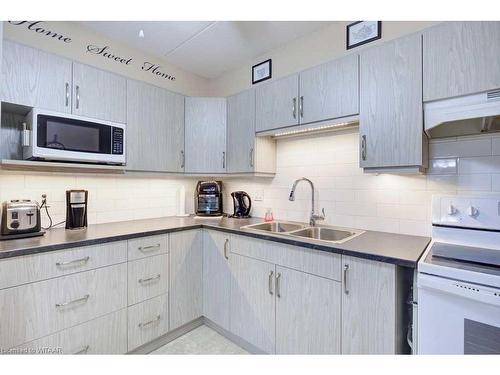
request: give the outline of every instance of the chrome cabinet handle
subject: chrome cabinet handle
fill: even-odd
[[[274,271],[270,271],[268,279],[268,286],[269,294],[272,295],[273,295],[273,279]]]
[[[81,298],[66,302],[62,303],[57,303],[54,305],[58,308],[65,307],[74,304],[82,302],[87,302],[90,296],[91,295],[87,294],[82,297]]]
[[[161,246],[161,244],[159,242],[158,244],[142,247],[143,246],[138,247],[138,250],[144,253],[150,252],[160,248]]]
[[[224,256],[227,261],[229,259],[228,255],[228,251],[229,239],[225,239],[224,246]]]
[[[279,298],[281,298],[280,287],[281,273],[277,273],[276,280],[276,296]]]
[[[226,153],[224,150],[222,153],[222,168],[225,169],[226,167]]]
[[[295,97],[292,100],[293,105],[292,106],[292,110],[293,118],[296,119],[297,115],[297,101]]]
[[[366,160],[367,154],[367,149],[366,151],[367,146],[366,141],[366,135],[362,135],[361,142],[361,152],[362,160]]]
[[[254,148],[251,148],[249,153],[250,167],[254,167]]]
[[[162,275],[158,274],[155,276],[143,279],[139,279],[138,281],[140,284],[147,283],[157,280],[159,280],[161,276]]]
[[[348,264],[344,264],[343,275],[344,292],[346,295],[349,294],[349,291],[347,287],[347,274],[349,267],[349,265]]]
[[[75,89],[76,91],[76,109],[79,109],[80,97],[80,92],[79,85],[76,85]]]
[[[303,113],[304,101],[304,97],[302,96],[300,96],[299,109],[300,117],[303,118]]]
[[[161,318],[160,314],[159,316],[158,314],[155,318],[149,321],[140,323],[138,325],[139,328],[142,328],[147,327],[147,326],[159,321]]]
[[[55,262],[56,266],[60,267],[73,265],[81,263],[85,264],[89,261],[90,257],[91,256],[87,256],[83,258],[70,261],[62,262]]]
[[[181,168],[184,168],[185,164],[185,155],[184,150],[181,150]]]
[[[69,83],[65,83],[65,106],[68,107],[69,103],[70,94],[69,89]]]
[[[73,353],[75,355],[82,354],[86,354],[88,351],[90,347],[91,346],[87,345],[85,346],[81,349]]]

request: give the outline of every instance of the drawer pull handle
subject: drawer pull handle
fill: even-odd
[[[224,256],[227,261],[229,259],[228,252],[229,239],[225,239],[224,246]]]
[[[158,275],[144,279],[140,279],[137,281],[141,284],[151,282],[157,280],[159,280],[161,276],[159,273]]]
[[[89,261],[90,257],[91,256],[87,256],[83,258],[70,261],[62,262],[56,262],[56,266],[60,267],[74,265],[81,263],[85,264]]]
[[[79,351],[72,353],[75,355],[82,354],[86,354],[88,351],[90,347],[91,346],[87,345],[85,346],[81,349]]]
[[[273,279],[274,271],[270,271],[268,278],[268,286],[269,294],[272,295],[273,295]]]
[[[279,298],[281,298],[281,282],[280,284],[281,277],[281,273],[277,273],[276,280],[276,296]]]
[[[140,323],[138,325],[139,328],[143,328],[148,326],[159,321],[161,318],[161,316],[159,315],[157,315],[156,318],[155,318],[151,320],[146,322]]]
[[[90,296],[91,295],[87,294],[81,298],[70,301],[63,303],[57,303],[54,305],[58,308],[69,306],[73,304],[80,303],[84,302],[83,303],[87,302]]]
[[[159,243],[158,244],[147,246],[143,246],[145,247],[140,246],[138,249],[142,252],[150,252],[160,248],[162,246]]]
[[[349,267],[349,265],[348,264],[344,264],[343,275],[344,292],[346,295],[349,294],[349,290],[347,284],[347,275]]]

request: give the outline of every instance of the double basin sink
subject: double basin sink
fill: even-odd
[[[244,226],[240,229],[252,230],[282,235],[331,243],[343,243],[363,233],[365,231],[345,228],[338,228],[327,226],[309,226],[305,224],[295,223],[280,221],[272,221]]]

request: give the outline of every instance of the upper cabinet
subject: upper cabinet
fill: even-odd
[[[7,102],[33,107],[37,107],[60,112],[71,113],[72,61],[43,51],[5,40],[3,43],[2,82],[0,86],[0,100]]]
[[[256,88],[256,131],[259,132],[278,128],[291,126],[299,124],[298,104],[298,86],[299,78],[298,73],[290,76],[261,85]]]
[[[185,171],[188,173],[225,173],[227,160],[226,149],[226,98],[204,97],[186,97],[185,102]]]
[[[127,80],[127,170],[166,172],[182,172],[184,168],[184,96],[138,81]]]
[[[76,114],[104,120],[126,123],[126,80],[124,77],[82,64],[74,62],[73,65],[73,113]]]
[[[415,171],[425,168],[426,161],[423,149],[425,140],[423,133],[422,90],[422,38],[420,34],[416,34],[397,39],[363,51],[360,56],[360,165],[367,171],[377,171],[381,169],[388,171]]]
[[[252,88],[227,98],[227,173],[275,173],[276,156],[275,141],[269,137],[255,137],[255,91]]]
[[[500,22],[446,22],[423,32],[423,75],[424,79],[423,90],[423,101],[429,101],[496,89],[500,87]]]
[[[301,124],[354,115],[359,113],[358,96],[359,83],[358,64],[358,54],[353,54],[346,57],[335,60],[328,63],[311,68],[300,73],[299,98],[299,116]]]

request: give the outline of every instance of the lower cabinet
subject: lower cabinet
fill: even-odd
[[[231,236],[227,233],[210,230],[203,230],[203,316],[204,316],[226,330],[230,330],[230,311],[229,313],[230,297],[231,275],[229,265],[230,248],[231,242]]]
[[[170,269],[169,273],[170,277],[169,309],[170,313],[170,330],[173,330],[185,324],[202,316],[203,304],[203,289],[202,270],[203,266],[202,231],[197,229],[171,233],[170,238],[169,254],[170,256]]]
[[[397,326],[400,318],[397,313],[397,307],[405,304],[397,295],[396,284],[396,266],[389,264],[348,256],[343,256],[344,282],[342,296],[342,354],[395,354],[401,352],[401,346],[398,340],[397,332],[402,333],[405,328]]]
[[[231,280],[230,317],[230,331],[253,346],[267,353],[275,353],[275,304],[274,285],[275,265],[262,261],[231,253],[230,265],[233,278]]]
[[[341,354],[341,283],[321,277],[282,267],[276,266],[276,354]]]
[[[130,351],[157,338],[167,333],[169,329],[168,302],[168,295],[166,294],[154,298],[132,306],[128,307],[128,350]]]
[[[26,354],[122,354],[127,352],[127,309],[121,309],[121,310],[99,318],[62,331],[57,333],[22,345],[15,349],[15,353]]]

